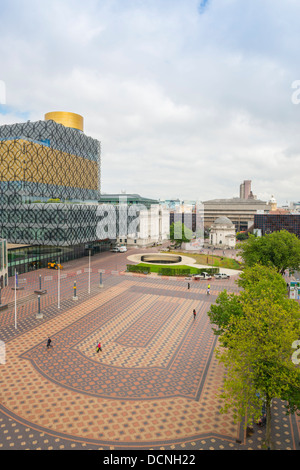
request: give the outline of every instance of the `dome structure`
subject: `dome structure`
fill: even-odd
[[[229,218],[225,216],[219,216],[214,222],[211,226],[210,237],[210,243],[215,246],[225,248],[225,247],[234,248],[236,241],[236,233],[235,226]]]
[[[277,202],[274,196],[272,194],[270,201],[269,200],[270,210],[271,212],[276,210],[277,208]]]
[[[224,225],[231,226],[233,225],[232,221],[227,217],[225,216],[221,216],[219,217],[214,221],[213,225]]]

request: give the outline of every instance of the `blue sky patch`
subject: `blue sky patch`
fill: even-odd
[[[198,8],[199,13],[202,14],[206,11],[208,5],[210,0],[201,0],[201,1]]]

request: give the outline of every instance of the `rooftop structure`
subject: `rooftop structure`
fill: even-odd
[[[125,203],[129,205],[142,205],[146,207],[146,208],[150,208],[152,204],[160,204],[159,200],[142,197],[140,195],[136,194],[117,193],[115,194],[101,194],[99,201],[99,203],[111,204],[115,205],[120,204],[124,204]]]

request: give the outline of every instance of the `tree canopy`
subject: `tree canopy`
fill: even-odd
[[[215,335],[220,335],[224,334],[226,330],[230,327],[231,323],[231,316],[239,316],[243,315],[243,309],[238,295],[234,294],[229,294],[225,289],[217,296],[216,303],[211,305],[207,315],[210,317],[210,322],[215,326],[212,326]]]
[[[281,231],[277,231],[260,237],[250,234],[248,240],[238,244],[237,247],[240,251],[240,254],[243,259],[246,267],[253,266],[258,263],[259,263],[265,266],[274,266],[278,272],[282,274],[288,269],[297,270],[300,265],[300,240],[296,235],[284,230]]]
[[[277,272],[275,268],[270,268],[258,264],[250,268],[245,268],[243,272],[241,273],[237,282],[238,286],[242,288],[241,292],[238,294],[230,294],[225,290],[219,294],[216,300],[216,303],[211,305],[208,315],[212,324],[216,326],[211,327],[215,334],[219,335],[224,333],[230,326],[232,328],[231,316],[243,316],[243,301],[245,297],[252,296],[252,298],[260,298],[262,293],[271,288],[273,297],[285,298],[286,292],[286,284],[282,276]]]
[[[211,306],[209,314],[211,322],[218,326],[214,333],[219,334],[219,347],[217,351],[217,356],[220,362],[224,364],[226,368],[223,390],[220,396],[226,402],[221,412],[225,412],[230,408],[234,409],[236,419],[240,420],[246,417],[246,424],[261,416],[262,398],[266,406],[267,416],[266,441],[270,441],[270,407],[272,398],[279,398],[283,400],[290,400],[290,411],[298,410],[300,389],[300,369],[292,362],[292,343],[300,338],[300,308],[297,302],[288,298],[286,294],[286,285],[283,278],[274,267],[256,265],[244,269],[237,284],[242,288],[240,294],[228,294],[224,291],[219,295],[215,306]]]
[[[194,232],[193,234],[192,230],[185,226],[182,222],[178,221],[177,222],[173,222],[170,226],[170,240],[178,241],[176,243],[180,244],[184,242],[190,242],[190,241],[194,236]]]

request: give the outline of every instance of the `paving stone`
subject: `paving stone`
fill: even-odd
[[[212,331],[207,314],[210,305],[223,288],[237,292],[234,276],[230,280],[211,282],[211,296],[206,296],[206,283],[191,281],[191,288],[187,290],[186,281],[152,276],[131,276],[111,274],[111,271],[124,272],[127,254],[120,254],[116,265],[115,253],[93,256],[90,293],[88,293],[88,277],[84,270],[86,260],[71,261],[61,284],[60,310],[58,307],[56,273],[51,281],[47,281],[47,294],[41,297],[43,319],[36,319],[37,300],[29,297],[38,284],[38,272],[50,276],[47,270],[26,274],[27,284],[17,308],[17,329],[15,325],[14,307],[0,314],[0,338],[6,345],[6,363],[0,366],[0,450],[9,449],[100,449],[217,450],[262,449],[265,430],[256,426],[253,435],[246,437],[243,427],[234,423],[231,415],[220,415],[221,402],[217,399],[217,391],[222,385],[224,371],[213,356],[217,340]],[[299,450],[299,418],[285,415],[283,403],[274,401],[272,438],[275,449]],[[105,269],[103,289],[99,289],[99,268]],[[72,288],[75,278],[77,282],[78,301],[74,302]],[[52,338],[53,348],[45,348],[48,335]],[[102,341],[102,352],[95,352],[98,340]],[[197,317],[193,319],[192,308],[197,310]]]

